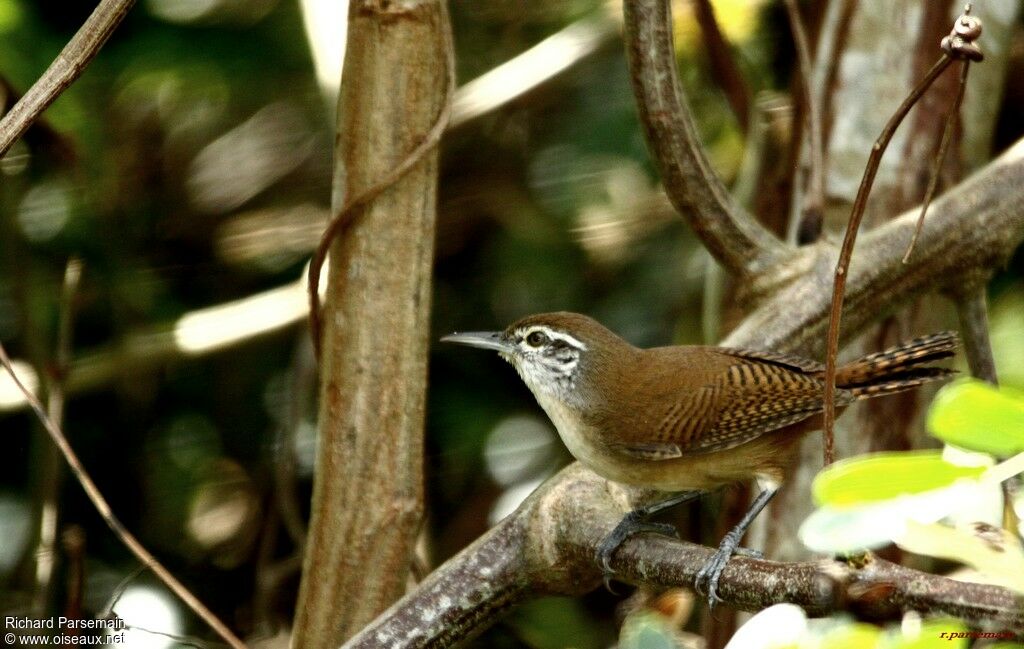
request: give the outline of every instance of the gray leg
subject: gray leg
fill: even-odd
[[[777,491],[777,487],[763,489],[755,499],[739,523],[725,535],[716,552],[712,557],[700,570],[696,575],[695,586],[698,593],[707,596],[709,605],[712,609],[720,601],[717,595],[717,586],[722,573],[731,556],[735,553],[742,537],[749,526],[765,507]]]
[[[638,533],[647,532],[657,533],[678,538],[678,532],[672,524],[648,522],[647,518],[659,512],[694,499],[704,493],[699,491],[690,491],[676,494],[665,500],[635,509],[627,514],[612,531],[602,540],[597,549],[595,558],[603,573],[606,587],[610,590],[609,579],[614,573],[610,565],[610,560],[616,549],[628,538]]]

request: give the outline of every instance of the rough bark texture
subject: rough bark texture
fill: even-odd
[[[437,152],[433,152],[365,209],[353,215],[355,223],[331,248],[322,342],[318,455],[310,526],[292,646],[314,649],[336,646],[403,595],[423,508],[422,446],[431,270],[436,202]],[[350,4],[348,44],[339,109],[334,206],[374,184],[416,147],[437,118],[446,90],[446,69],[443,55],[441,7],[436,0],[393,2],[365,0]]]

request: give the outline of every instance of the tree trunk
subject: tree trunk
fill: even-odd
[[[306,649],[336,647],[404,594],[415,540],[423,514],[422,442],[437,173],[437,151],[428,153],[410,172],[371,203],[349,215],[354,221],[333,243],[323,315],[318,452],[310,526],[292,645]],[[437,118],[444,99],[447,75],[444,56],[442,8],[437,0],[354,0],[350,6],[348,44],[339,103],[334,194],[335,209],[379,181],[420,143]]]

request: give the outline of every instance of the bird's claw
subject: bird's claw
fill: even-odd
[[[672,524],[645,521],[631,514],[626,516],[599,544],[595,554],[595,561],[601,569],[604,583],[606,590],[615,594],[611,586],[611,580],[616,571],[611,567],[611,559],[614,553],[625,540],[636,534],[646,532],[679,538],[678,530]]]
[[[727,536],[713,556],[700,568],[695,577],[694,587],[698,594],[708,599],[709,610],[713,610],[716,605],[722,601],[718,596],[717,591],[719,580],[729,560],[734,553],[747,553],[760,555],[762,553],[737,547],[735,543]]]

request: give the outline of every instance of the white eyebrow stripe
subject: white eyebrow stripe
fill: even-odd
[[[567,333],[553,330],[547,326],[539,325],[534,325],[523,331],[522,336],[525,337],[536,331],[543,333],[552,339],[558,339],[582,351],[586,351],[588,348],[583,342]]]

